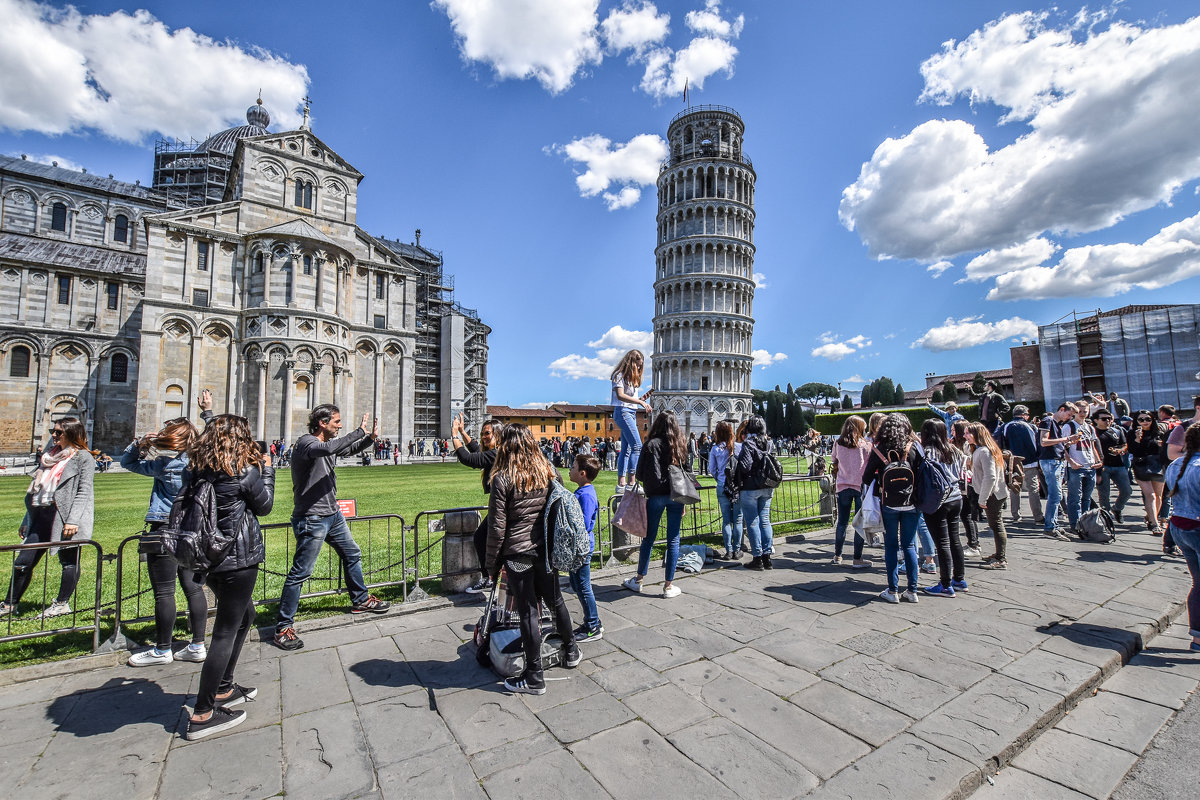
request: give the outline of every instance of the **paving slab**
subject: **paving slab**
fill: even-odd
[[[699,659],[701,654],[684,645],[678,640],[669,637],[657,628],[634,627],[605,635],[609,641],[655,670],[660,671]]]
[[[755,649],[751,646],[718,657],[713,661],[724,669],[742,677],[780,697],[786,697],[818,682],[819,678],[811,673],[780,661]]]
[[[615,727],[635,718],[635,714],[617,699],[605,693],[598,693],[563,705],[554,706],[538,713],[538,717],[556,738],[565,743],[578,741],[601,731]]]
[[[1054,729],[1043,734],[1026,750],[1013,760],[1013,766],[1035,774],[1097,800],[1105,800],[1118,785],[1125,774],[1138,760],[1133,754],[1071,733]]]
[[[620,698],[668,682],[664,675],[639,661],[631,660],[605,669],[592,672],[589,677],[605,691],[614,696]]]
[[[280,661],[280,674],[282,690],[282,710],[285,717],[347,702],[352,699],[337,652],[331,648],[309,652],[302,652]]]
[[[608,800],[612,798],[570,753],[559,749],[532,760],[526,764],[519,764],[495,773],[482,782],[490,800],[561,800],[565,798],[585,800]]]
[[[1163,706],[1108,692],[1101,692],[1080,705],[1058,724],[1059,729],[1127,750],[1135,755],[1139,755],[1143,752],[1160,729],[1173,715],[1173,710]]]
[[[419,690],[357,707],[359,717],[374,765],[380,767],[413,757],[454,743],[453,736],[425,690]]]
[[[279,795],[283,790],[283,751],[280,726],[275,725],[268,728],[244,731],[225,737],[202,740],[172,756],[163,771],[159,794],[163,797],[183,797],[210,800],[242,798],[252,800]]]
[[[850,765],[808,796],[812,800],[915,800],[919,798],[954,798],[964,796],[977,787],[981,777],[978,770],[962,759],[909,734],[903,734]]]
[[[879,746],[908,728],[914,721],[911,717],[829,681],[822,680],[814,685],[789,697],[791,702],[875,747]]]
[[[735,609],[725,609],[699,618],[695,621],[743,644],[776,632],[780,629],[780,625],[762,616]]]
[[[923,717],[959,695],[955,689],[894,667],[869,656],[858,654],[817,673],[823,679],[832,681],[903,713],[918,718]]]
[[[1008,766],[993,777],[994,784],[985,783],[972,795],[972,799],[986,800],[1087,800],[1088,796],[1029,772]]]
[[[485,779],[490,775],[509,768],[528,764],[542,756],[561,751],[564,746],[552,735],[545,730],[527,738],[511,741],[494,748],[473,754],[469,758],[471,767],[480,779]]]
[[[739,726],[724,718],[712,718],[685,728],[668,737],[670,742],[695,763],[701,766],[728,787],[745,798],[794,798],[803,796],[818,785],[819,779],[810,771],[769,744],[755,737]]]
[[[665,684],[625,697],[623,702],[632,712],[662,735],[666,736],[684,727],[712,717],[715,712],[674,684]]]
[[[989,667],[966,660],[939,649],[914,642],[906,642],[899,647],[888,651],[878,658],[884,662],[944,685],[960,689],[966,689],[994,672]]]
[[[700,622],[687,619],[660,625],[653,629],[679,645],[686,652],[698,654],[706,658],[712,659],[741,647],[742,643]]]
[[[379,786],[383,800],[413,800],[417,798],[436,798],[440,800],[488,800],[486,795],[458,745],[451,744],[428,753],[389,765],[378,770]]]
[[[1002,669],[1001,673],[1031,685],[1055,692],[1063,696],[1068,707],[1072,707],[1085,695],[1091,693],[1101,680],[1100,667],[1040,649],[1023,656]]]
[[[542,723],[517,696],[499,691],[482,689],[470,689],[438,697],[437,710],[467,756],[502,744],[531,736],[544,730]]]
[[[753,644],[753,648],[779,661],[809,672],[816,672],[856,654],[853,650],[792,631],[783,631],[758,639]]]
[[[422,688],[413,670],[404,660],[394,640],[389,637],[383,637],[338,647],[337,651],[346,684],[356,704],[366,704]]]
[[[1103,684],[1102,690],[1154,703],[1176,710],[1181,709],[1189,696],[1197,687],[1197,681],[1189,677],[1171,674],[1136,664],[1136,657],[1132,662]]]
[[[312,798],[316,800],[333,800],[337,798],[353,798],[375,788],[375,774],[361,726],[353,704],[348,702],[340,705],[326,707],[285,718],[282,727],[283,755],[287,765],[283,778],[284,790],[289,800]]]

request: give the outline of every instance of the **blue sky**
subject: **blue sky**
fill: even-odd
[[[491,403],[606,402],[608,363],[651,331],[657,139],[684,105],[680,91],[686,78],[692,102],[733,106],[746,122],[745,150],[758,169],[756,243],[756,388],[818,380],[854,388],[883,374],[920,389],[925,374],[1006,367],[1010,343],[1069,313],[1136,303],[1195,302],[1200,284],[1200,80],[1200,20],[1194,3],[1148,0],[1087,7],[976,1],[872,2],[486,0],[386,3],[80,3],[72,7],[0,0],[0,129],[0,149],[148,183],[157,135],[199,138],[240,121],[261,86],[276,131],[297,124],[300,97],[311,95],[314,132],[366,175],[359,192],[359,224],[373,233],[409,241],[420,227],[423,244],[443,251],[460,299],[492,326],[489,398]]]

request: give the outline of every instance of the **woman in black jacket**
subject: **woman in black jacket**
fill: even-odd
[[[646,496],[647,534],[641,543],[637,576],[623,581],[624,587],[635,592],[642,592],[642,582],[648,572],[649,564],[660,521],[665,510],[667,521],[667,550],[665,564],[665,580],[662,592],[663,598],[677,597],[682,591],[672,583],[678,559],[683,509],[683,504],[671,500],[669,466],[674,465],[682,468],[687,462],[687,446],[674,414],[664,410],[656,416],[638,462],[636,476],[642,483]]]
[[[774,489],[765,485],[767,458],[771,451],[764,419],[757,415],[751,415],[745,422],[745,438],[736,458],[736,475],[740,484],[739,502],[745,530],[750,541],[752,560],[747,565],[747,569],[772,569],[771,556],[773,552],[773,529],[770,518],[770,507]]]
[[[1146,526],[1152,535],[1162,535],[1164,531],[1159,522],[1158,516],[1164,500],[1166,462],[1164,451],[1169,432],[1165,425],[1155,420],[1155,411],[1139,410],[1135,415],[1135,427],[1128,437],[1128,452],[1131,456],[1134,477],[1143,494]]]
[[[504,681],[505,688],[512,692],[540,695],[546,691],[541,658],[541,631],[537,606],[539,598],[554,616],[557,632],[564,644],[563,665],[569,668],[577,667],[581,659],[568,610],[562,597],[557,574],[549,564],[551,543],[545,530],[544,513],[552,482],[559,479],[557,471],[542,454],[529,428],[518,422],[501,428],[491,479],[488,517],[490,521],[487,545],[487,574],[496,579],[502,562],[506,571],[508,590],[516,600],[526,667],[522,675]]]
[[[214,417],[191,448],[184,486],[193,481],[210,481],[214,486],[218,527],[222,540],[231,542],[223,558],[210,569],[206,581],[216,598],[216,614],[209,652],[201,672],[194,711],[189,721],[187,739],[198,739],[235,727],[245,719],[244,709],[228,710],[255,697],[258,690],[237,685],[232,678],[244,641],[255,616],[253,591],[260,565],[265,558],[265,546],[257,517],[269,514],[273,506],[274,476],[269,457],[260,453],[244,418],[227,414]]]

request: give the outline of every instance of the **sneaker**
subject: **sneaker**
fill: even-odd
[[[886,589],[878,596],[885,601],[894,604],[898,604],[900,601],[899,595],[890,589]]]
[[[246,712],[242,709],[230,711],[220,706],[216,706],[208,720],[201,723],[189,718],[186,736],[187,741],[195,741],[232,728],[242,723],[246,717]]]
[[[998,559],[992,561],[986,562],[983,566],[988,569],[997,570],[1007,570],[1007,561]]]
[[[6,602],[0,602],[0,617],[7,616],[15,612],[15,606],[11,605]]]
[[[504,680],[504,685],[505,689],[514,693],[524,693],[536,695],[543,695],[546,691],[544,680],[539,675],[536,679],[532,676],[523,676]]]
[[[577,668],[582,659],[582,655],[578,645],[573,642],[563,648],[563,666],[569,669]]]
[[[1166,556],[1178,557],[1182,557],[1183,555],[1182,551],[1178,547],[1174,547],[1168,548],[1164,548],[1163,553]]]
[[[190,662],[202,662],[206,659],[207,651],[204,643],[194,643],[187,646],[174,656],[175,660]]]
[[[614,490],[614,495],[623,495],[625,489],[625,485],[617,485]]]
[[[390,602],[381,600],[373,595],[369,595],[365,601],[352,604],[351,611],[352,614],[368,613],[381,614],[386,613],[390,608]]]
[[[676,585],[672,584],[672,585],[665,587],[662,592],[662,596],[668,599],[676,597],[682,593],[680,588]]]
[[[951,588],[957,592],[967,592],[969,591],[967,582],[964,580],[951,580]]]
[[[1190,650],[1194,652],[1200,652],[1200,644],[1194,641],[1190,643]]]
[[[918,597],[916,593],[913,589],[908,589],[901,593],[900,598],[901,602],[918,603]]]
[[[854,559],[851,565],[851,569],[865,569],[870,568],[873,564],[873,562],[867,559]]]
[[[602,625],[596,629],[591,629],[585,624],[574,630],[574,638],[575,642],[595,641],[603,638],[604,629]]]
[[[834,556],[830,564],[832,566],[842,566],[842,558],[839,554],[839,556]]]
[[[1123,524],[1122,511],[1115,511],[1113,512],[1115,523],[1119,524]]]
[[[934,562],[925,561],[921,563],[920,567],[920,571],[924,573],[938,573],[938,568]]]
[[[465,589],[465,593],[476,594],[484,594],[490,592],[493,585],[492,581],[489,578],[485,577],[473,585]]]
[[[769,553],[764,553],[762,557],[762,568],[766,570],[773,569],[773,565],[771,561],[771,557]]]
[[[981,556],[981,550],[976,547],[968,547],[964,548],[963,555],[967,558],[977,558]]]
[[[1033,520],[1034,525],[1039,526],[1044,526],[1044,521],[1045,523],[1044,517],[1042,518],[1037,518]]]
[[[55,601],[48,607],[44,611],[40,616],[41,619],[48,619],[61,616],[69,615],[73,613],[69,604],[65,602]]]
[[[640,593],[642,590],[641,582],[635,577],[631,577],[626,579],[622,582],[622,586],[627,589],[636,593]]]
[[[156,647],[152,647],[148,649],[134,654],[128,659],[127,664],[132,667],[143,667],[168,664],[173,662],[174,658],[171,650],[161,651]]]
[[[760,570],[764,569],[763,556],[754,556],[751,561],[746,564],[745,567],[752,570]]]
[[[277,631],[273,638],[274,645],[282,649],[288,651],[298,650],[304,646],[303,641],[297,637],[294,628],[289,627],[284,629]]]
[[[253,701],[257,694],[257,689],[252,687],[243,687],[235,683],[230,690],[230,696],[226,699],[221,700],[219,692],[216,701],[218,705],[228,708],[242,704],[248,701]]]
[[[949,587],[945,587],[939,583],[924,588],[923,590],[925,594],[933,596],[947,597],[951,598],[955,596],[955,590],[953,586]]]

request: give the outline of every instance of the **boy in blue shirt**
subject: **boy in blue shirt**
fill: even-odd
[[[574,493],[582,510],[592,549],[595,549],[594,529],[599,509],[597,494],[592,484],[600,469],[600,461],[593,456],[580,454],[575,457],[569,472],[569,479],[579,487]],[[590,580],[590,558],[583,566],[569,574],[570,585],[579,598],[584,611],[585,621],[574,632],[576,642],[599,640],[603,637],[603,632]]]

